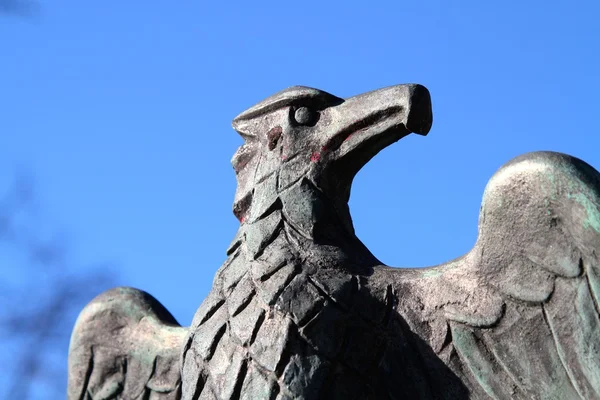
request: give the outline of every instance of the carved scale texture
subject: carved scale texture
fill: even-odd
[[[422,398],[458,398],[463,390],[458,382],[454,382],[449,370],[436,365],[436,377],[428,375],[422,352],[429,352],[428,348],[407,330],[404,323],[393,310],[397,301],[391,287],[385,287],[380,290],[370,287],[366,276],[347,272],[353,268],[339,259],[339,250],[333,249],[330,258],[321,249],[318,257],[310,255],[316,251],[312,242],[301,235],[286,221],[278,208],[262,219],[246,226],[230,249],[230,256],[217,274],[212,291],[195,316],[185,348],[183,362],[183,399],[365,399]],[[436,387],[430,384],[442,374],[447,383]],[[244,239],[251,235],[258,246]]]
[[[442,266],[422,269],[397,269],[357,261],[369,257],[345,244],[338,246],[317,245],[296,221],[288,219],[290,206],[276,196],[260,215],[243,224],[228,252],[229,256],[215,277],[213,289],[196,314],[188,335],[151,296],[132,289],[117,289],[97,297],[80,315],[71,343],[69,399],[297,399],[600,399],[600,316],[599,312],[600,264],[596,250],[600,247],[600,179],[597,172],[577,159],[553,153],[532,153],[507,164],[489,182],[483,202],[478,243],[467,255]]]
[[[343,198],[350,190],[325,179],[327,154],[306,152],[323,148],[318,141],[332,132],[371,126],[365,133],[350,136],[345,148],[369,139],[386,126],[372,115],[388,115],[389,110],[404,110],[430,103],[400,96],[406,88],[394,87],[359,96],[347,102],[304,87],[283,92],[237,121],[250,138],[234,158],[238,181],[234,210],[243,221],[224,264],[217,273],[211,291],[196,314],[189,330],[180,327],[164,308],[144,292],[122,287],[101,295],[85,308],[75,325],[69,359],[69,399],[383,399],[600,399],[600,197],[600,174],[584,162],[562,154],[543,152],[525,154],[502,167],[488,183],[482,203],[477,244],[465,256],[440,266],[420,269],[391,268],[381,265],[355,236]],[[286,102],[304,100],[303,96],[329,101],[336,112],[329,114],[325,105],[320,114],[321,124],[301,128],[286,123],[291,110]],[[255,134],[267,131],[267,150]]]

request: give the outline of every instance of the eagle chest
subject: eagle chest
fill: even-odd
[[[236,398],[240,396],[254,399],[287,398],[319,398],[329,393],[344,394],[345,398],[368,398],[373,381],[369,377],[380,363],[389,337],[387,322],[391,311],[388,292],[372,293],[365,284],[364,278],[346,273],[339,269],[316,269],[310,259],[299,260],[298,253],[291,248],[285,233],[281,229],[257,257],[251,255],[245,243],[236,244],[230,251],[230,256],[217,275],[213,291],[204,303],[214,303],[212,307],[201,307],[206,315],[195,317],[201,320],[192,336],[191,349],[194,360],[184,360],[184,371],[190,362],[198,364],[198,380],[203,382],[202,396],[206,398]],[[353,306],[359,301],[360,307]]]

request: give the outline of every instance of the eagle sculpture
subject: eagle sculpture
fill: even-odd
[[[600,399],[600,174],[582,160],[550,151],[527,154],[510,161],[492,177],[483,194],[477,243],[466,255],[443,265],[416,269],[385,267],[355,236],[348,206],[351,184],[359,169],[382,149],[410,133],[427,135],[432,125],[430,94],[424,86],[411,84],[390,87],[345,99],[309,87],[293,87],[278,93],[240,114],[232,125],[245,140],[232,159],[238,182],[233,209],[241,225],[227,252],[228,258],[217,272],[210,293],[199,308],[189,328],[180,327],[168,311],[149,294],[132,288],[116,288],[100,295],[82,310],[75,326],[70,347],[68,399],[382,399]]]

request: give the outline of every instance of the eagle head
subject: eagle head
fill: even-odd
[[[412,132],[426,136],[432,126],[432,115],[430,95],[426,87],[415,84],[407,84],[389,87],[344,99],[314,88],[298,86],[289,88],[273,95],[242,113],[233,120],[233,127],[244,139],[244,143],[237,151],[232,160],[238,183],[234,204],[234,213],[240,221],[246,220],[257,196],[270,196],[259,192],[260,186],[269,187],[269,191],[282,192],[302,179],[307,178],[335,203],[347,204],[350,194],[350,186],[355,175],[374,155],[387,146]]]

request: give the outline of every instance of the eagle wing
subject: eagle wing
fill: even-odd
[[[581,160],[560,153],[538,152],[518,157],[500,169],[486,186],[481,210],[477,243],[467,255],[444,265],[421,269],[400,269],[384,267],[376,269],[373,283],[392,287],[398,298],[398,312],[418,335],[426,340],[439,357],[459,375],[477,398],[600,399],[600,173]]]
[[[72,335],[69,354],[68,400],[89,399],[97,400],[120,399],[180,399],[181,392],[180,359],[187,329],[179,326],[171,314],[155,299],[147,293],[131,288],[116,288],[99,295],[80,313]]]

